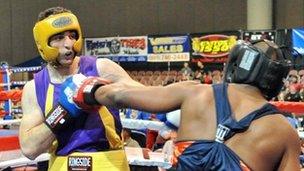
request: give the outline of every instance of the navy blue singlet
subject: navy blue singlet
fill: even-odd
[[[280,113],[276,107],[268,103],[267,103],[259,109],[252,112],[238,122],[232,117],[231,109],[228,98],[227,93],[228,84],[225,83],[221,84],[216,84],[212,86],[214,93],[216,108],[217,120],[217,124],[216,139],[214,140],[181,141],[176,143],[175,157],[177,157],[177,170],[182,171],[203,171],[210,170],[225,171],[229,171],[250,170],[241,160],[239,156],[235,153],[227,146],[223,143],[227,140],[233,136],[234,134],[246,131],[250,125],[252,121],[261,117],[272,114],[276,114]],[[188,146],[182,146],[188,142]]]

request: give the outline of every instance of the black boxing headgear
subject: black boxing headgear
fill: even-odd
[[[225,67],[224,74],[224,82],[248,84],[256,87],[260,89],[265,98],[269,100],[278,95],[281,90],[283,86],[283,79],[287,76],[290,69],[290,62],[284,58],[284,56],[280,49],[269,45],[265,40],[259,41],[267,44],[267,49],[265,53],[259,48],[255,46],[258,42],[251,44],[244,42],[236,45],[230,52],[227,63]],[[276,59],[272,59],[272,55],[276,55]],[[276,53],[270,53],[274,51]]]

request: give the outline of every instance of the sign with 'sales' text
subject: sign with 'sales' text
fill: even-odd
[[[190,47],[189,42],[189,38],[187,35],[175,36],[164,35],[162,36],[148,36],[148,62],[171,62],[188,61],[190,60],[189,47]]]

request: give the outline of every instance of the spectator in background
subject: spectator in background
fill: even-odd
[[[124,142],[124,146],[131,147],[139,147],[140,149],[140,146],[138,142],[136,140],[132,139],[131,134],[132,133],[130,129],[124,128],[123,127],[122,134],[123,140]]]
[[[177,136],[177,131],[173,130],[171,130],[169,134],[169,140],[166,141],[162,149],[162,153],[164,154],[164,160],[167,162],[172,162],[173,158],[173,154],[175,149],[174,143],[176,142]],[[159,168],[159,171],[172,171],[177,170],[173,167],[169,168],[171,169],[167,169]]]
[[[141,111],[136,110],[128,108],[125,113],[126,117],[127,118],[131,119],[148,120],[152,121],[165,122],[166,120],[166,116],[162,114],[152,114],[147,112]],[[158,131],[146,129],[139,129],[136,131],[139,131],[145,134],[147,138],[146,139],[146,148],[150,149],[150,150],[154,149],[154,146],[158,138]]]
[[[300,80],[300,76],[296,74],[292,74],[294,75],[289,75],[288,79],[289,85],[288,83],[288,87],[293,86],[295,87],[293,88],[296,88],[298,92],[300,90],[302,86],[301,85]]]
[[[221,72],[218,70],[214,70],[216,71],[213,71],[212,79],[212,83],[215,84],[217,84],[222,83],[222,79]]]
[[[201,83],[204,83],[204,81],[203,77],[206,72],[204,66],[202,62],[198,61],[197,64],[198,70],[197,68],[196,75],[194,77],[195,80],[200,80]]]
[[[171,84],[175,82],[175,80],[171,78],[170,78],[166,80],[163,85],[164,86]]]
[[[302,102],[304,102],[304,86],[302,85],[300,92],[299,91],[300,97]]]
[[[166,142],[172,138],[172,136],[175,136],[174,132],[175,134],[179,128],[181,115],[181,110],[173,110],[175,111],[168,112],[166,115],[165,127],[159,130],[157,139],[156,140],[153,151],[157,151],[162,150]]]
[[[297,85],[296,84],[292,84],[288,86],[290,87],[286,89],[287,92],[284,98],[285,101],[290,101],[297,102],[301,101],[301,98],[299,90]]]
[[[209,72],[205,73],[204,72],[203,79],[203,83],[208,84],[212,84],[213,83],[212,80],[212,74],[210,70]]]
[[[276,101],[284,101],[285,96],[286,92],[283,90],[282,90],[277,97],[276,97],[271,100]]]
[[[153,149],[156,142],[156,140],[158,136],[158,131],[150,130],[148,128],[147,133],[146,148],[150,149],[151,150]],[[166,116],[163,114],[150,114],[150,119],[148,119],[152,121],[165,122],[166,120]]]
[[[169,140],[166,141],[163,147],[162,152],[164,155],[165,153],[165,160],[170,161],[171,161],[171,160],[173,156],[174,148],[174,144],[177,138],[177,131],[175,130],[171,130],[169,134]]]
[[[183,79],[183,81],[190,80],[193,74],[193,72],[191,68],[189,67],[189,63],[188,62],[184,62],[183,67],[181,70],[183,77],[182,81]]]

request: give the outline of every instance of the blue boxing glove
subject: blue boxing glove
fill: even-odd
[[[73,98],[74,94],[77,90],[82,81],[87,78],[83,75],[81,74],[77,74],[73,76],[68,78],[61,86],[59,98],[58,103],[47,115],[45,119],[45,121],[46,125],[50,128],[55,135],[63,129],[64,129],[69,125],[71,121],[79,116],[80,116],[83,111],[74,103]]]
[[[159,130],[159,134],[163,137],[167,137],[169,134],[171,130],[173,130],[177,131],[179,127],[180,123],[180,119],[181,111],[179,110],[174,110],[176,111],[172,111],[166,114],[166,119],[167,119],[164,124],[165,126],[161,129]]]
[[[86,79],[87,78],[83,75],[81,74],[77,74],[73,76],[68,78],[61,86],[60,94],[59,99],[59,104],[61,104],[69,113],[72,117],[78,117],[82,111],[74,102],[73,99],[74,95],[77,91],[78,90],[80,85],[84,79]]]

